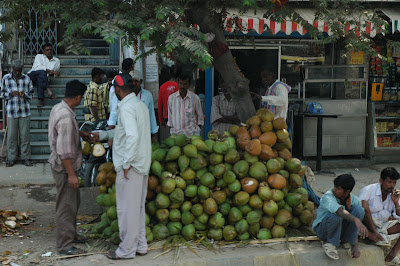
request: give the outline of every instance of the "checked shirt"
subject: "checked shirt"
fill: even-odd
[[[34,91],[33,85],[31,79],[27,75],[23,74],[19,80],[15,80],[12,72],[3,77],[2,81],[1,86],[0,96],[4,98],[6,102],[6,111],[7,117],[14,118],[18,118],[27,117],[31,115],[30,110],[30,100],[32,99]],[[14,96],[10,94],[14,91],[18,91],[20,93],[24,92],[24,97]]]

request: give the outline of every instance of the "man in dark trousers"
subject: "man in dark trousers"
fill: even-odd
[[[50,164],[57,191],[56,202],[56,236],[58,253],[66,255],[73,255],[81,253],[83,251],[74,247],[72,243],[81,243],[85,240],[76,234],[76,218],[80,202],[79,185],[77,173],[81,166],[82,158],[82,153],[80,137],[90,141],[90,134],[85,132],[80,131],[76,118],[76,114],[73,108],[79,105],[86,90],[86,85],[74,79],[66,84],[65,96],[63,101],[55,105],[52,110],[49,117],[48,136],[51,153],[49,159]]]

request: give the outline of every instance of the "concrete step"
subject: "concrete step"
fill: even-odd
[[[82,43],[87,47],[109,47],[109,44],[103,39],[81,39]]]
[[[31,142],[48,141],[48,129],[46,128],[44,129],[31,129],[30,132],[30,138]]]
[[[47,129],[48,127],[48,117],[33,116],[31,117],[30,128],[33,129]],[[84,116],[77,116],[77,120],[79,125],[84,122]]]
[[[35,155],[39,155],[37,154],[43,155],[50,154],[49,142],[47,141],[31,141],[31,153]]]
[[[60,69],[61,77],[64,76],[69,76],[69,75],[73,76],[84,75],[91,75],[91,72],[94,67],[100,68],[106,71],[106,72],[109,70],[113,70],[118,71],[118,65],[74,65],[71,64],[67,65],[61,65]],[[25,74],[29,72],[32,67],[31,63],[30,65],[25,65],[24,68],[24,72]]]
[[[31,154],[31,160],[35,162],[47,162],[49,158],[50,153],[46,154]]]
[[[91,56],[83,55],[60,55],[56,57],[59,58],[61,66],[66,65],[109,65],[118,64],[118,62],[112,62],[109,57],[108,55],[89,55]],[[26,56],[24,60],[25,64],[25,66],[33,64],[35,56]]]
[[[54,79],[51,83],[55,85],[64,85],[68,83],[69,81],[74,80],[76,79],[85,84],[89,84],[89,83],[91,80],[91,75],[60,75],[60,76]]]
[[[35,105],[31,105],[31,115],[34,116],[44,116],[48,117],[53,107],[54,106],[49,105],[45,105],[45,106],[39,108]],[[83,116],[83,105],[80,105],[74,108],[75,113],[79,116]]]

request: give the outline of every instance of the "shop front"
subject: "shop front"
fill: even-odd
[[[347,53],[342,39],[334,44],[320,44],[312,39],[300,25],[290,21],[279,23],[247,14],[238,20],[241,27],[235,26],[227,19],[226,32],[229,46],[238,66],[244,75],[250,82],[250,91],[259,93],[261,84],[260,73],[262,69],[266,68],[273,71],[277,74],[277,79],[286,83],[292,87],[289,97],[288,124],[292,125],[290,128],[292,141],[295,145],[293,149],[293,155],[300,157],[315,157],[317,152],[317,117],[304,117],[303,113],[308,111],[308,106],[319,103],[325,114],[335,114],[338,118],[324,118],[323,123],[322,152],[323,156],[365,155],[366,151],[367,117],[368,59],[363,53]],[[324,21],[314,21],[314,10],[302,9],[296,11],[318,28],[327,36],[331,33]],[[368,25],[363,30],[369,33],[370,37],[375,37],[377,31],[373,24],[364,23]],[[253,42],[243,40],[249,37],[255,38]],[[206,103],[207,95],[214,95],[206,92]]]

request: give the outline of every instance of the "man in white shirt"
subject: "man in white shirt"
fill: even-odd
[[[111,86],[109,94],[109,101],[110,113],[109,117],[108,122],[107,122],[110,128],[111,129],[115,128],[118,119],[117,110],[117,106],[119,102],[118,98],[116,97],[115,90],[114,86]],[[120,72],[118,73],[125,73],[129,74],[130,72],[134,70],[134,62],[132,58],[125,58],[122,63],[122,67]]]
[[[43,45],[43,51],[42,49],[43,54],[36,55],[32,68],[28,73],[28,75],[31,79],[37,88],[38,92],[38,107],[42,107],[44,104],[44,91],[47,90],[48,95],[50,99],[56,98],[56,95],[51,92],[49,85],[49,77],[60,76],[59,68],[60,70],[60,60],[53,56],[53,49],[51,43],[46,43],[48,44]]]
[[[390,246],[391,241],[399,237],[400,229],[400,225],[398,219],[391,219],[392,216],[398,218],[400,215],[400,206],[399,202],[400,196],[400,191],[394,189],[397,181],[400,177],[400,174],[392,167],[387,167],[381,171],[381,175],[378,183],[369,185],[361,189],[359,194],[359,198],[365,211],[364,223],[370,232],[368,234],[368,238],[373,241],[378,245],[386,246]],[[400,259],[396,256],[400,248],[400,242],[399,239],[389,254],[386,256],[385,261],[386,265],[400,265]]]
[[[117,106],[118,122],[114,130],[97,133],[92,134],[101,140],[112,138],[114,140],[113,145],[113,163],[117,173],[116,184],[117,206],[117,211],[120,237],[121,241],[117,250],[108,252],[107,257],[114,260],[123,259],[131,259],[138,255],[146,255],[148,246],[147,245],[145,225],[145,203],[147,192],[148,173],[150,168],[151,160],[151,139],[149,111],[144,103],[133,92],[137,83],[133,83],[132,78],[128,73],[122,73],[116,76],[113,83],[116,95],[120,101]]]
[[[290,86],[276,79],[276,74],[269,70],[266,69],[261,72],[261,79],[263,86],[260,92],[260,95],[265,95],[261,97],[264,107],[268,109],[275,114],[275,118],[279,118],[281,117],[286,120],[288,108],[288,95],[291,90]]]

